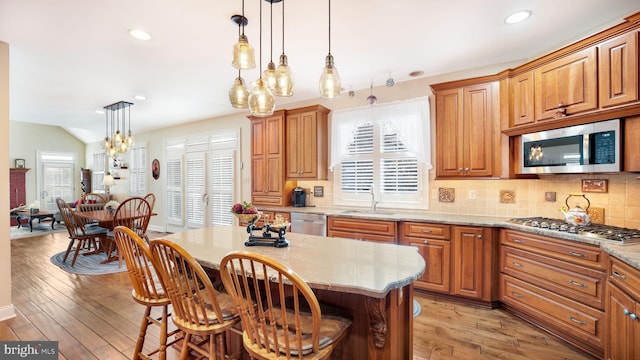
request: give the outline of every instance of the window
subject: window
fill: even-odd
[[[129,183],[129,191],[132,196],[143,196],[147,194],[146,179],[147,178],[146,171],[147,166],[146,151],[146,145],[131,147],[129,158],[130,158],[129,169],[130,182]]]
[[[93,166],[94,168],[92,172],[92,192],[106,194],[105,188],[103,184],[103,179],[105,175],[105,165],[107,160],[105,151],[102,149],[97,151],[93,155]]]
[[[374,200],[379,202],[379,207],[400,208],[417,208],[426,209],[428,205],[428,180],[427,171],[430,167],[428,102],[424,100],[414,101],[384,105],[360,109],[337,112],[332,116],[332,166],[334,170],[335,197],[334,203],[340,205],[351,205],[370,206]]]

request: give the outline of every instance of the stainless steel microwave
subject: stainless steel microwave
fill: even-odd
[[[619,119],[605,121],[521,135],[522,162],[521,173],[526,174],[581,173],[614,172],[621,172],[621,123]]]

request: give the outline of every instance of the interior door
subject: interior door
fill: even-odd
[[[39,199],[40,205],[40,209],[44,211],[51,211],[53,212],[57,210],[56,198],[60,197],[68,202],[74,201],[74,182],[75,166],[71,164],[42,163],[42,170],[40,178],[40,194]]]

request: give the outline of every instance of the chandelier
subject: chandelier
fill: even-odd
[[[109,157],[115,158],[118,153],[126,153],[130,149],[134,142],[130,126],[130,108],[134,103],[123,101],[119,101],[119,102],[108,105],[104,107],[106,116],[106,135],[104,145],[105,151],[108,153]],[[126,135],[124,134],[128,122],[128,131]]]

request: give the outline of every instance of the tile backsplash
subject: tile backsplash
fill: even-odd
[[[581,179],[608,179],[608,188],[606,193],[589,192],[585,193],[592,206],[604,209],[604,224],[640,229],[640,174],[574,175],[547,175],[535,180],[441,180],[430,179],[430,191],[429,212],[496,216],[508,218],[519,217],[540,216],[560,219],[562,216],[559,210],[570,193],[582,193]],[[318,206],[333,206],[333,183],[329,181],[298,181],[299,186],[314,188],[314,184],[324,186],[324,197],[320,198],[311,197],[310,204]],[[439,188],[455,189],[455,202],[439,202]],[[504,197],[505,189],[513,194],[514,202],[501,202],[501,190]],[[544,194],[555,191],[556,201],[549,201],[551,197]],[[574,207],[579,200],[569,199],[569,207]],[[582,199],[581,206],[587,206]]]

